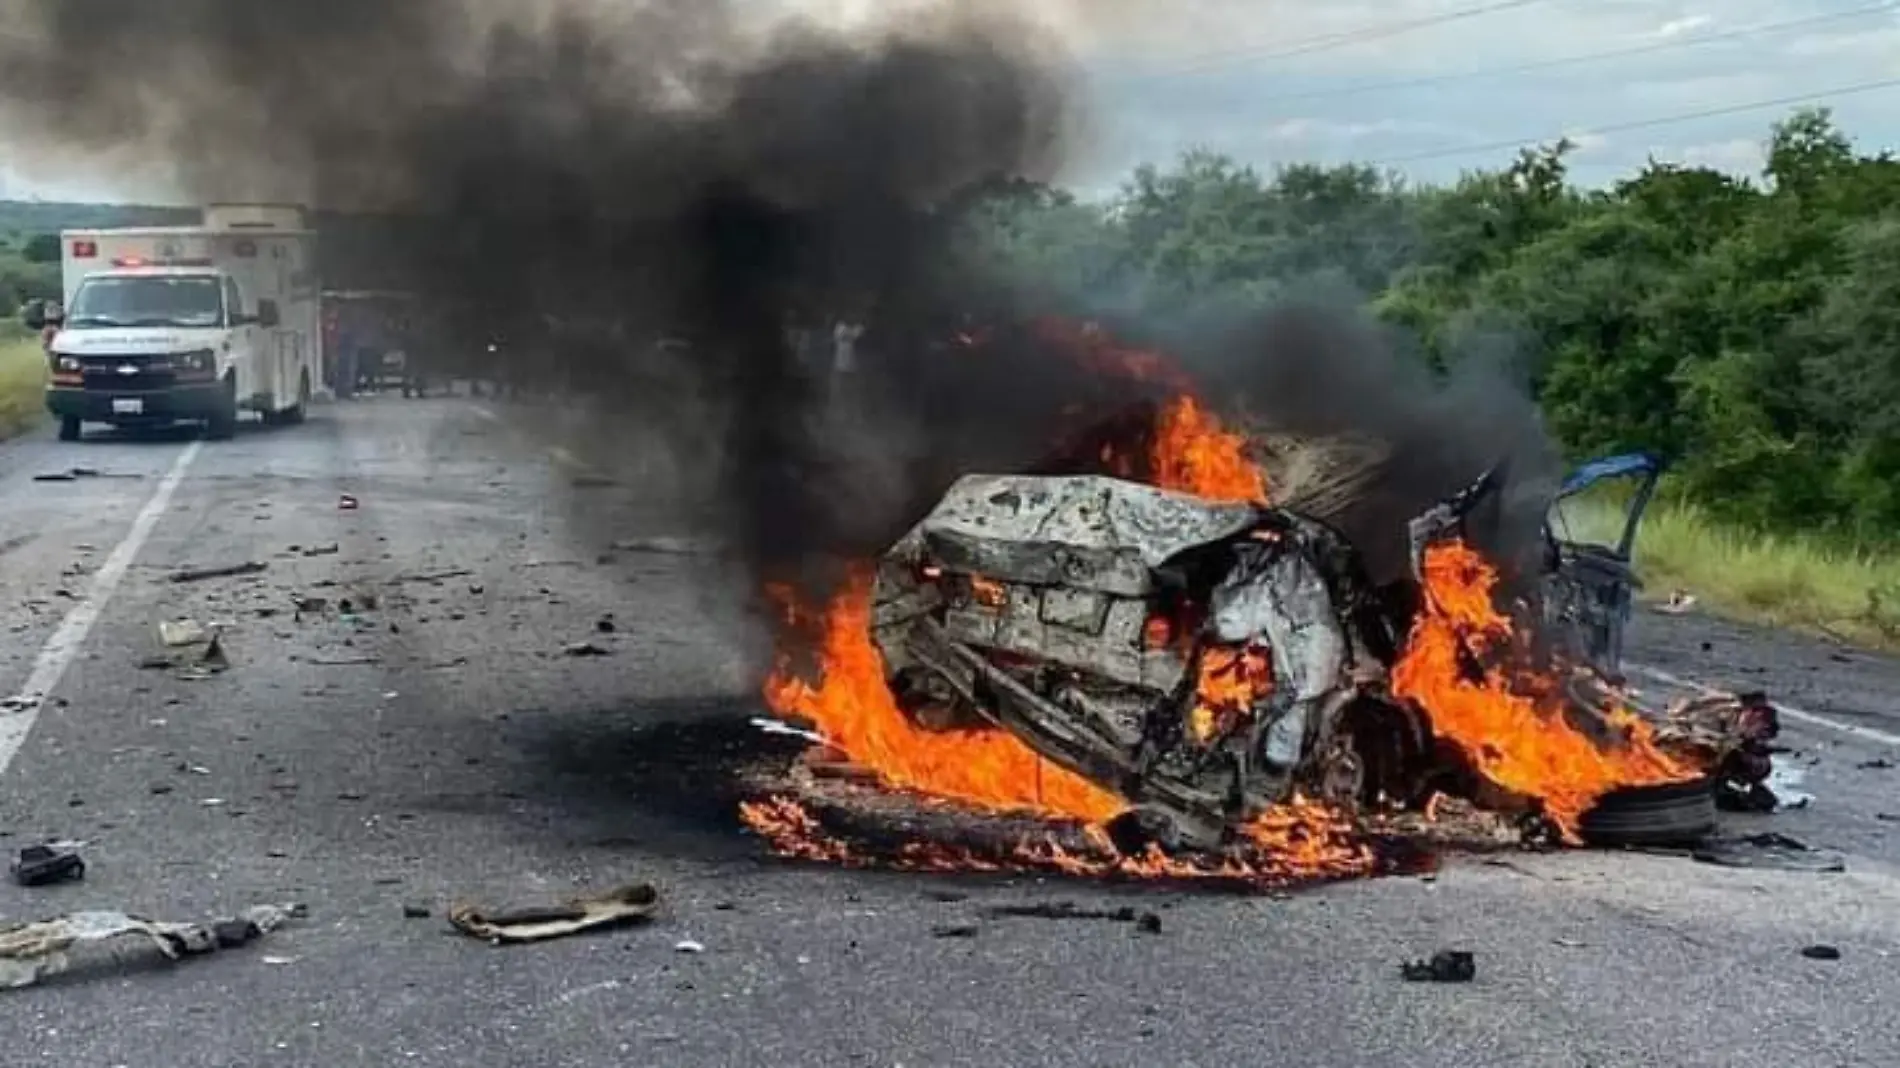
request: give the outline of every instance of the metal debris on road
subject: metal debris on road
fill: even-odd
[[[569,644],[563,650],[563,654],[569,657],[581,658],[586,657],[603,657],[611,655],[609,650],[592,642],[581,641]]]
[[[177,584],[192,583],[223,578],[248,576],[262,573],[268,569],[268,565],[262,562],[250,561],[233,565],[185,570],[173,573],[170,577],[171,582]]]
[[[1835,946],[1824,944],[1815,944],[1804,947],[1801,951],[1801,955],[1809,959],[1824,961],[1832,961],[1841,959],[1841,951]]]
[[[161,642],[172,649],[209,643],[211,639],[211,632],[201,624],[191,620],[179,620],[177,621],[163,621],[158,624],[158,631]]]
[[[979,933],[979,928],[975,925],[947,925],[935,925],[931,930],[932,936],[936,938],[975,938]]]
[[[604,927],[652,921],[658,907],[658,892],[651,884],[632,883],[599,895],[577,898],[560,905],[511,908],[491,912],[481,906],[465,902],[453,903],[448,912],[449,924],[462,933],[497,945],[548,940]]]
[[[18,853],[11,867],[13,878],[20,886],[37,887],[60,882],[78,881],[84,878],[86,866],[82,858],[73,849],[65,849],[52,845],[35,845],[22,848]]]
[[[705,948],[703,944],[694,940],[688,939],[677,942],[674,948],[676,952],[687,954],[699,954],[704,952]]]
[[[0,927],[0,989],[19,989],[73,969],[75,963],[73,952],[80,947],[136,935],[149,941],[165,959],[174,961],[248,943],[305,914],[303,905],[256,905],[233,918],[204,923],[182,923],[155,921],[116,911],[83,911],[32,923]]]
[[[648,538],[625,539],[616,541],[611,544],[611,549],[618,552],[643,553],[666,555],[695,555],[708,551],[706,546],[685,538],[660,536]]]
[[[160,623],[159,638],[172,652],[146,658],[139,663],[140,669],[170,671],[184,681],[196,681],[206,679],[230,670],[231,662],[223,647],[220,627],[204,628],[188,621],[181,623]]]
[[[1788,835],[1769,832],[1713,842],[1695,850],[1692,855],[1696,861],[1724,867],[1763,869],[1818,873],[1829,873],[1846,871],[1843,855],[1830,851],[1816,849]]]
[[[1475,980],[1475,957],[1471,951],[1444,950],[1436,953],[1428,960],[1418,960],[1402,963],[1401,968],[1402,979],[1411,982],[1465,983]]]
[[[1655,728],[1658,743],[1711,769],[1717,806],[1728,811],[1772,812],[1783,803],[1770,781],[1775,772],[1772,743],[1780,734],[1779,713],[1761,692],[1732,694],[1714,693],[1681,700],[1671,705]]]
[[[339,510],[350,511],[356,510],[360,507],[360,503],[358,499],[352,495],[344,494],[339,497],[338,506]]]
[[[795,737],[823,746],[832,744],[825,738],[815,732],[786,723],[782,721],[765,717],[754,717],[749,720],[749,724],[764,733],[773,735]]]
[[[1160,933],[1161,923],[1158,915],[1126,906],[1114,909],[1092,909],[1080,907],[1071,902],[1057,902],[995,906],[984,910],[991,919],[1012,918],[1030,918],[1060,920],[1093,920],[1135,924],[1138,931],[1145,933]]]
[[[1665,602],[1656,606],[1656,611],[1663,614],[1676,615],[1686,615],[1693,611],[1697,605],[1698,599],[1693,595],[1679,588],[1672,591]]]
[[[111,478],[133,480],[140,480],[145,476],[134,473],[121,473],[109,474],[95,469],[80,467],[75,467],[59,472],[50,472],[33,476],[33,481],[43,483],[72,482],[84,479]]]

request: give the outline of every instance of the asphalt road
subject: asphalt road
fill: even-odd
[[[1900,1063],[1890,1006],[1900,993],[1900,884],[1896,878],[1900,770],[1859,765],[1898,754],[1900,665],[1812,642],[1687,619],[1643,618],[1632,658],[1677,680],[1765,688],[1805,713],[1788,727],[1813,806],[1755,822],[1849,854],[1839,875],[1724,869],[1653,854],[1576,854],[1455,861],[1433,879],[1391,878],[1253,900],[1023,879],[913,877],[792,867],[767,859],[722,809],[645,763],[656,726],[746,713],[748,636],[692,558],[659,552],[603,554],[613,538],[677,534],[634,494],[586,485],[535,439],[462,400],[371,399],[321,410],[305,427],[246,431],[236,442],[22,440],[0,447],[0,697],[58,681],[37,711],[0,712],[0,849],[56,839],[80,841],[92,868],[81,884],[0,891],[0,917],[23,921],[78,908],[122,908],[162,918],[203,919],[259,902],[301,900],[311,916],[255,945],[170,967],[108,961],[40,987],[0,993],[0,1062],[70,1066],[435,1065],[451,1068],[607,1065],[1450,1065],[1832,1065]],[[450,933],[440,915],[449,898],[526,901],[632,880],[658,883],[666,912],[654,926],[530,946],[492,947]],[[161,620],[226,622],[231,671],[199,682],[145,669]],[[984,906],[1055,900],[1140,906],[1163,916],[1158,936],[1107,922],[982,919]],[[1446,946],[1475,951],[1479,978],[1469,985],[1403,984],[1398,961]],[[259,575],[176,584],[177,569],[265,562]],[[114,477],[33,481],[77,465]],[[610,656],[562,656],[574,641],[598,641]],[[976,938],[933,938],[948,923],[977,923]],[[1838,961],[1804,959],[1810,943],[1838,945]],[[428,902],[433,918],[404,918],[409,902]],[[330,602],[298,619],[295,597]]]

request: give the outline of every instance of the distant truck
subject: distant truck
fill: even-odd
[[[63,309],[29,305],[25,317],[28,328],[59,327],[48,348],[51,377],[46,392],[47,409],[58,419],[60,440],[78,440],[87,421],[128,427],[200,422],[211,439],[230,439],[242,412],[253,411],[271,424],[299,423],[323,386],[314,233],[305,226],[303,209],[289,205],[225,204],[205,207],[200,226],[68,231],[62,234]]]

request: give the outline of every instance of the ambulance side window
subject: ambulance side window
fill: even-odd
[[[244,313],[244,307],[240,293],[234,280],[227,277],[224,281],[224,300],[226,307],[227,324],[236,325]]]

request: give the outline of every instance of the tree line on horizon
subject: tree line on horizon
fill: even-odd
[[[1857,546],[1891,545],[1900,515],[1900,165],[1891,152],[1861,154],[1824,109],[1804,109],[1772,126],[1759,179],[1657,161],[1605,189],[1583,189],[1567,180],[1568,143],[1526,150],[1502,169],[1470,171],[1453,183],[1418,187],[1369,165],[1288,165],[1268,174],[1216,153],[1191,151],[1170,166],[1142,165],[1107,202],[1085,202],[1059,189],[1019,183],[982,203],[972,234],[987,265],[1120,313],[1153,319],[1208,316],[1295,301],[1343,301],[1387,328],[1404,350],[1448,373],[1463,360],[1504,358],[1537,400],[1555,437],[1573,457],[1642,449],[1671,463],[1671,490],[1724,521],[1764,530],[1823,532]]]
[[[981,266],[1121,315],[1182,321],[1296,301],[1340,301],[1387,328],[1406,353],[1447,374],[1467,360],[1505,358],[1541,406],[1554,436],[1575,457],[1643,448],[1671,462],[1673,491],[1725,521],[1775,531],[1820,531],[1857,546],[1891,546],[1900,520],[1900,163],[1891,152],[1861,153],[1825,109],[1803,109],[1771,127],[1759,178],[1656,161],[1606,189],[1582,189],[1568,179],[1566,142],[1522,152],[1504,168],[1469,171],[1453,183],[1416,186],[1370,165],[1287,165],[1268,174],[1216,153],[1191,151],[1170,165],[1141,165],[1111,199],[1090,203],[1058,188],[1017,182],[975,204],[966,220]],[[59,229],[168,221],[177,208],[0,203],[0,308],[59,292]]]

